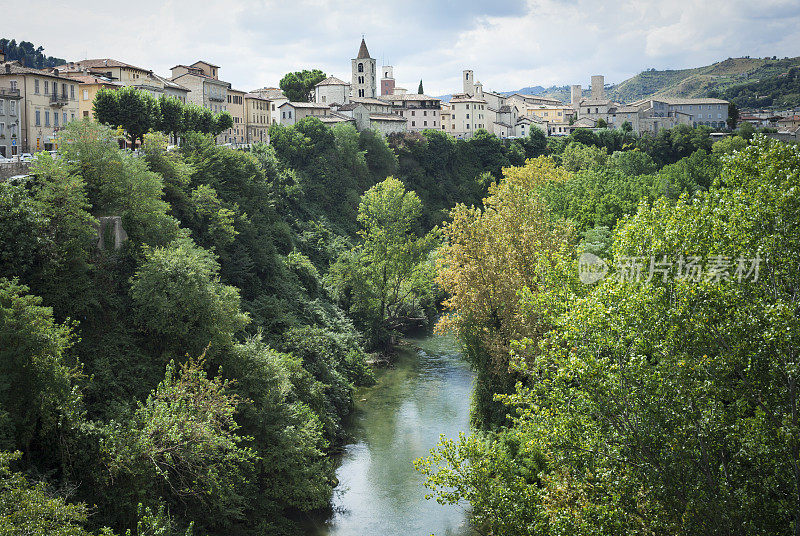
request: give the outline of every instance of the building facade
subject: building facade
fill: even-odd
[[[79,83],[73,79],[60,75],[57,70],[47,71],[24,67],[18,62],[0,62],[0,87],[7,88],[9,97],[14,96],[14,108],[19,117],[9,121],[15,123],[11,136],[16,135],[15,142],[11,144],[0,144],[11,148],[10,152],[14,154],[14,147],[19,147],[18,154],[43,150],[53,150],[57,148],[57,133],[70,122],[80,117],[78,97],[79,93]],[[4,105],[8,105],[10,98],[4,98]],[[15,138],[6,138],[11,142]]]
[[[335,77],[331,76],[320,82],[314,87],[315,97],[315,102],[321,104],[333,105],[334,104],[345,104],[349,102],[350,96],[350,84],[347,83]]]
[[[405,118],[407,123],[406,127],[407,131],[420,131],[433,128],[438,130],[442,127],[441,112],[441,100],[436,98],[421,94],[406,94],[402,95],[382,95],[379,99],[392,105],[392,111],[401,117]]]
[[[269,140],[269,129],[271,122],[271,101],[263,97],[256,93],[247,93],[244,97],[246,140],[246,144],[261,143],[267,143]]]
[[[189,90],[187,101],[204,107],[216,114],[227,110],[227,94],[231,84],[219,79],[219,67],[204,61],[198,61],[191,65],[176,65],[171,69],[172,75],[170,80]]]
[[[229,88],[227,92],[227,110],[230,114],[233,120],[232,127],[220,135],[222,143],[229,143],[233,145],[242,145],[246,143],[246,118],[244,97],[246,92]]]

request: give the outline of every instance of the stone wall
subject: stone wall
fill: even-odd
[[[30,162],[14,162],[12,163],[0,163],[0,180],[4,180],[17,175],[23,175],[29,172]]]

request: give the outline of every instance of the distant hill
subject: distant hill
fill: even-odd
[[[22,62],[25,66],[40,69],[50,68],[67,63],[64,59],[48,56],[44,54],[44,48],[40,46],[36,47],[31,42],[23,41],[17,43],[15,39],[0,38],[0,50],[4,50],[7,62],[16,60]]]
[[[672,70],[650,70],[644,71],[618,84],[606,86],[606,94],[610,99],[625,103],[633,102],[650,96],[663,97],[720,97],[736,103],[740,108],[772,106],[786,108],[800,105],[800,81],[792,69],[800,69],[800,57],[778,59],[774,58],[744,58],[727,58],[710,65],[688,69]],[[548,87],[532,86],[518,91],[557,99],[568,104],[570,100],[570,85]],[[583,85],[583,96],[587,98],[590,94],[589,86]],[[510,95],[516,91],[501,92]]]

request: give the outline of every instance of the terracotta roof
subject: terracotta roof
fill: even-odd
[[[116,86],[120,87],[124,86],[120,82],[114,81],[104,77],[100,77],[89,74],[85,74],[81,75],[70,76],[69,78],[78,82],[88,84],[97,84],[109,86]]]
[[[54,68],[60,69],[69,69],[71,64],[78,65],[81,67],[90,69],[110,67],[130,68],[145,72],[151,72],[151,70],[135,66],[116,60],[109,58],[100,58],[96,59],[87,59],[68,63]]]
[[[345,104],[338,107],[339,112],[340,111],[352,111],[360,104],[351,102],[346,104]]]
[[[315,85],[318,86],[341,85],[349,85],[349,84],[335,77],[331,76],[322,81]]]
[[[199,60],[192,64],[192,66],[199,64],[197,63],[202,63],[209,66],[219,68],[221,67],[219,66],[203,60]]]
[[[371,57],[367,48],[364,38],[362,38],[362,41],[358,52],[357,59],[371,59]]]
[[[22,66],[18,61],[12,61],[8,62],[0,62],[0,75],[13,74],[31,74],[64,80],[72,80],[71,78],[59,75],[46,71]]]
[[[249,92],[243,96],[247,99],[255,99],[270,102],[270,99],[261,96],[259,93]]]

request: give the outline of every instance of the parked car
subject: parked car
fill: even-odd
[[[33,157],[34,156],[30,153],[22,153],[18,159],[22,162],[28,162],[32,161]]]

